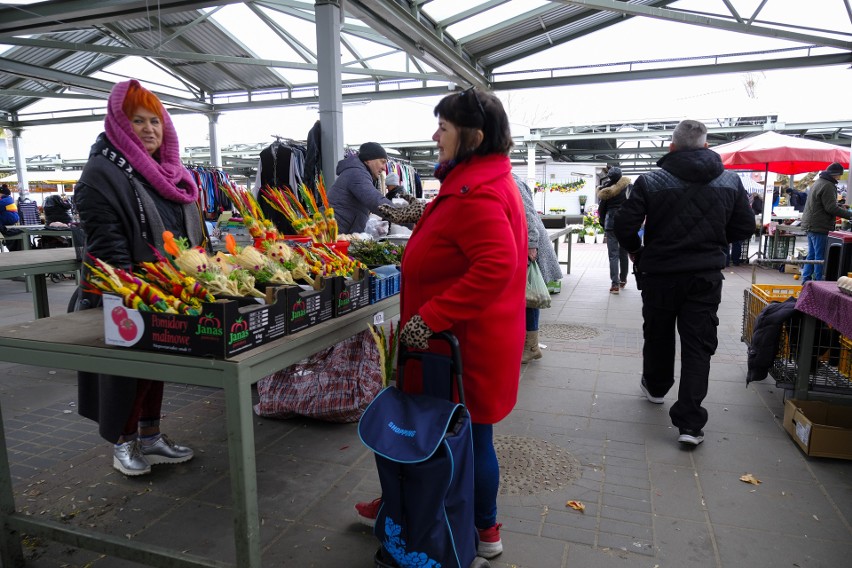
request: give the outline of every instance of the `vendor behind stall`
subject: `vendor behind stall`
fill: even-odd
[[[336,169],[337,178],[328,193],[329,204],[334,210],[335,217],[338,223],[339,234],[364,232],[370,213],[379,214],[379,205],[392,206],[392,201],[379,192],[375,184],[382,172],[386,172],[387,154],[382,146],[374,142],[367,142],[361,145],[357,155],[350,155],[339,162]]]

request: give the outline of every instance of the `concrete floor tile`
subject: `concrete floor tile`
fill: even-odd
[[[706,522],[695,522],[678,518],[668,518],[659,516],[654,519],[654,527],[656,540],[655,545],[660,566],[677,566],[683,568],[703,568],[719,565],[712,535]],[[739,561],[720,565],[733,567],[749,566]],[[771,566],[762,562],[753,563],[751,566]]]
[[[501,531],[501,538],[503,542],[504,552],[496,558],[489,561],[492,568],[563,568],[568,545],[563,539],[547,538],[547,535],[529,535],[525,533],[514,533]]]
[[[838,511],[825,495],[824,488],[815,483],[768,477],[758,472],[750,472],[763,483],[756,486],[739,481],[739,475],[725,472],[703,472],[699,477],[709,517],[715,525],[745,528],[768,528],[780,537],[816,538],[840,541],[849,540],[850,532],[848,525],[838,516]]]
[[[733,527],[713,525],[719,552],[721,566],[780,566],[803,567],[834,568],[847,565],[852,554],[852,542],[847,531],[846,537],[840,540],[825,540],[816,531],[810,535],[793,535],[786,532],[786,518],[778,517],[772,524],[752,527]]]
[[[567,567],[602,568],[633,568],[639,566],[643,566],[648,563],[648,557],[630,552],[611,548],[600,548],[582,544],[572,543],[568,548]]]

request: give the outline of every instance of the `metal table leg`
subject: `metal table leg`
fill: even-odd
[[[24,565],[23,552],[19,533],[7,528],[7,518],[15,513],[15,506],[11,476],[2,417],[2,412],[0,412],[0,530],[0,565],[17,568]]]
[[[256,463],[252,415],[252,401],[251,384],[248,379],[241,376],[237,381],[226,383],[225,388],[226,418],[233,504],[234,508],[234,524],[237,566],[241,568],[257,568],[261,567],[259,516],[257,493]]]
[[[48,317],[50,316],[46,279],[46,274],[33,274],[26,277],[27,284],[32,289],[35,315],[36,319]]]
[[[796,382],[794,388],[794,398],[801,400],[808,400],[810,368],[813,352],[814,339],[816,334],[817,320],[812,316],[803,314],[801,331],[799,339]]]

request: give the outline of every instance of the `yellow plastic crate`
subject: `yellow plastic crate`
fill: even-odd
[[[750,344],[753,336],[754,324],[758,315],[770,302],[783,301],[790,297],[797,297],[801,291],[801,285],[753,284],[751,290],[745,293],[745,303],[742,339]],[[790,357],[789,332],[785,323],[779,341],[778,356],[784,358]]]
[[[802,289],[802,285],[789,285],[767,284],[752,284],[752,292],[758,297],[768,302],[779,301],[783,301],[790,297],[798,297]]]

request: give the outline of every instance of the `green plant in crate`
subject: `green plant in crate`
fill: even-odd
[[[393,243],[388,241],[358,240],[354,240],[349,243],[348,255],[353,258],[361,261],[369,267],[373,267],[387,265],[399,265],[406,245]]]

